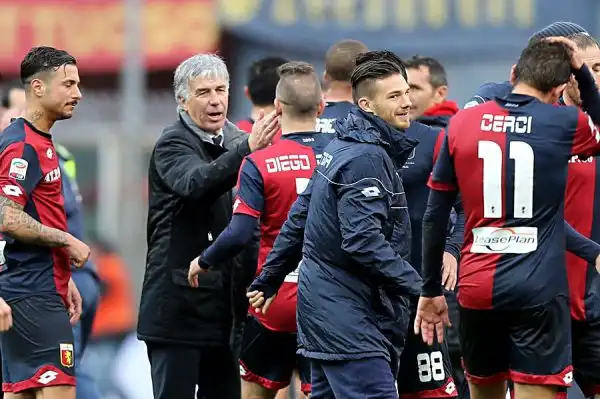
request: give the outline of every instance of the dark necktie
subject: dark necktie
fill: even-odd
[[[212,137],[212,139],[213,143],[217,146],[221,146],[222,138],[220,135],[216,135]]]

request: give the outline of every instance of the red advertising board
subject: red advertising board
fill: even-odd
[[[122,64],[125,42],[125,9],[123,0],[0,0],[0,73],[17,73],[23,57],[32,46],[48,45],[67,50],[77,58],[80,68],[88,72],[110,72],[119,70]],[[215,51],[218,46],[220,32],[216,14],[216,3],[212,0],[145,0],[142,12],[144,59],[148,69],[172,68],[188,56],[205,51]]]

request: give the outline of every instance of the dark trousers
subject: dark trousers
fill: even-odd
[[[383,357],[370,358],[344,361],[322,361],[311,359],[311,399],[398,399],[398,395],[394,377],[389,362]]]
[[[241,389],[238,358],[233,355],[229,347],[213,347],[199,348],[181,345],[147,343],[154,394],[154,399],[241,399]],[[196,385],[199,389],[195,397]]]

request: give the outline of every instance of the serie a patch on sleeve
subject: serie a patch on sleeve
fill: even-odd
[[[11,161],[9,171],[9,177],[13,178],[17,180],[25,180],[28,166],[28,162],[21,158],[13,158]]]

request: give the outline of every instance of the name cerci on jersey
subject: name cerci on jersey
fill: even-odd
[[[269,173],[283,172],[290,171],[307,170],[311,170],[310,159],[308,155],[303,154],[295,155],[284,155],[272,158],[269,158],[265,160],[267,171]]]
[[[61,174],[60,167],[57,167],[46,174],[43,181],[47,183],[55,181],[61,178]]]
[[[532,116],[492,115],[494,114],[483,114],[480,126],[482,131],[505,133],[517,133],[522,134],[531,133]]]

